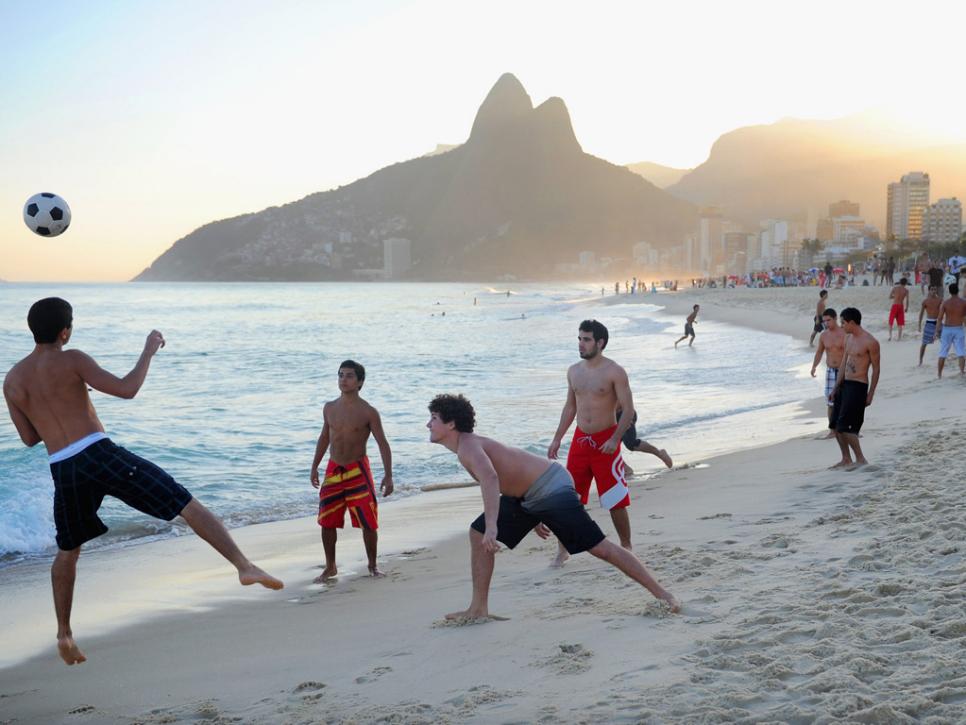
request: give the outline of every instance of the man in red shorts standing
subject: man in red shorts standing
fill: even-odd
[[[343,528],[346,509],[355,528],[361,528],[371,577],[383,576],[377,565],[378,514],[375,488],[366,452],[366,445],[371,432],[379,448],[384,470],[381,488],[384,497],[393,492],[391,450],[384,434],[378,411],[358,395],[366,377],[364,367],[355,361],[345,360],[339,367],[338,380],[341,397],[326,403],[323,409],[323,426],[317,445],[310,476],[312,485],[321,491],[318,517],[325,556],[325,568],[314,583],[323,583],[337,575],[335,551],[339,528]],[[320,486],[318,465],[331,445],[330,459]]]
[[[602,355],[609,338],[607,328],[597,320],[585,320],[579,325],[578,348],[581,361],[568,368],[568,393],[557,430],[548,449],[548,458],[556,459],[562,439],[576,417],[577,425],[567,458],[567,468],[574,480],[576,490],[583,504],[587,505],[592,480],[596,481],[598,495],[601,506],[609,510],[622,547],[632,549],[629,515],[626,509],[630,505],[629,491],[626,483],[620,445],[622,436],[634,421],[634,407],[627,374],[621,366]],[[560,566],[570,556],[561,545],[553,566]],[[616,414],[618,407],[624,412],[619,423]]]

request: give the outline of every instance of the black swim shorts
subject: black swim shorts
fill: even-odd
[[[684,332],[685,336],[689,336],[694,337],[695,335],[693,327],[690,323],[685,323]]]
[[[858,434],[864,421],[864,414],[868,391],[868,384],[863,382],[851,380],[844,380],[836,395],[833,408],[832,418],[835,422],[835,431],[842,433]]]
[[[54,516],[57,546],[62,550],[74,549],[108,531],[108,527],[96,515],[105,495],[114,496],[133,508],[155,517],[169,521],[176,517],[192,499],[192,495],[168,474],[156,465],[114,444],[108,439],[101,439],[73,456],[50,465],[55,487],[54,498]]]
[[[497,527],[497,539],[511,550],[539,523],[544,523],[554,534],[571,555],[592,549],[605,539],[603,532],[584,509],[576,492],[572,488],[567,491],[561,491],[541,500],[532,507],[524,508],[524,499],[501,495]],[[485,519],[482,513],[470,526],[478,532],[485,533]]]
[[[641,442],[640,438],[638,438],[635,425],[638,419],[637,413],[635,412],[631,426],[626,430],[622,437],[622,443],[625,448],[629,450],[634,450]],[[618,422],[620,418],[618,414]]]

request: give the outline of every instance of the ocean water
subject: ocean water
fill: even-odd
[[[576,338],[579,321],[592,316],[602,320],[612,333],[607,353],[627,368],[639,413],[638,434],[670,452],[681,463],[787,438],[798,401],[820,395],[819,385],[807,375],[811,354],[798,340],[699,319],[695,348],[672,348],[684,322],[649,304],[602,304],[598,285],[510,285],[511,289],[465,284],[10,284],[0,285],[0,369],[4,372],[33,348],[25,317],[31,302],[51,294],[67,298],[75,308],[72,346],[85,350],[107,369],[122,376],[135,364],[150,329],[162,330],[168,345],[156,355],[145,385],[134,400],[120,400],[95,392],[90,395],[112,440],[162,466],[231,525],[314,515],[318,496],[308,479],[324,401],[337,397],[337,368],[349,357],[367,366],[363,396],[379,409],[393,453],[396,497],[418,494],[424,485],[469,480],[451,453],[427,440],[427,403],[437,392],[464,392],[477,408],[477,431],[543,455],[556,427],[566,394],[566,367],[577,360]],[[53,553],[52,486],[44,447],[25,448],[6,415],[0,423],[0,564]],[[100,515],[112,531],[88,547],[184,533],[182,526],[152,519],[107,498]],[[636,470],[659,471],[658,459],[634,452],[625,458]],[[377,447],[370,441],[369,452],[377,482],[383,473]]]

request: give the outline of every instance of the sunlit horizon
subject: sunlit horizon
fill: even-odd
[[[434,0],[354,4],[174,2],[161,5],[90,3],[3,4],[0,8],[0,277],[9,281],[117,281],[131,279],[176,241],[205,223],[278,205],[363,178],[378,169],[466,139],[478,106],[502,72],[512,72],[537,104],[555,95],[565,100],[583,150],[619,165],[645,161],[689,169],[705,161],[716,138],[734,129],[788,118],[833,119],[873,111],[932,145],[966,142],[966,98],[956,87],[957,48],[966,10],[953,3],[926,3],[914,13],[890,13],[879,2],[787,4],[758,2],[664,4],[617,2],[583,12],[580,6],[546,2],[455,6]],[[24,200],[37,191],[52,191],[66,198],[74,213],[71,228],[61,237],[46,240],[29,232],[20,218]],[[911,39],[922,42],[921,60],[913,61]]]

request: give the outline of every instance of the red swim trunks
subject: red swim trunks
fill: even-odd
[[[353,463],[345,465],[338,464],[330,460],[327,465],[324,480],[320,488],[320,500],[318,518],[319,525],[325,528],[344,528],[344,513],[348,507],[352,526],[372,530],[378,529],[377,505],[373,480],[367,456]]]
[[[904,326],[905,322],[904,317],[904,309],[903,304],[893,304],[890,310],[888,323],[890,327],[896,322],[899,326]]]
[[[598,495],[601,507],[607,509],[624,508],[630,505],[629,491],[624,476],[624,467],[620,443],[612,454],[605,454],[600,449],[613,434],[617,426],[592,434],[584,433],[578,426],[570,447],[566,466],[574,480],[576,490],[583,504],[587,504],[592,480],[596,481]]]

